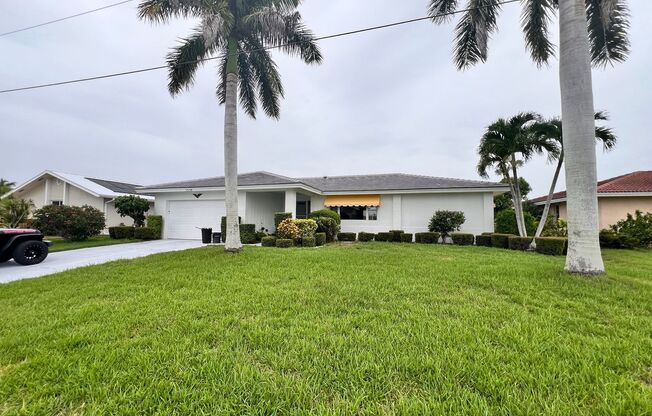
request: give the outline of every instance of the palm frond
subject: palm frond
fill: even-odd
[[[457,8],[458,0],[431,0],[428,9],[428,14],[434,23],[439,24],[444,23],[448,21],[452,18],[452,14]]]
[[[268,51],[262,49],[262,45],[256,38],[248,37],[245,43],[245,47],[248,51],[249,63],[251,66],[251,70],[254,75],[258,88],[258,97],[260,101],[260,105],[267,116],[278,119],[280,116],[280,99],[284,97],[284,91],[279,72],[277,66]]]
[[[456,26],[455,31],[455,36],[454,59],[458,69],[464,69],[480,62],[486,62],[487,58],[487,47],[491,34],[497,30],[497,16],[501,6],[494,0],[469,0],[468,9],[464,14]]]
[[[141,20],[146,20],[155,23],[164,23],[174,18],[178,18],[201,17],[206,11],[206,2],[199,0],[143,0],[138,6],[138,15]]]
[[[203,64],[203,59],[207,57],[214,49],[216,45],[208,46],[206,44],[202,30],[196,30],[192,36],[181,40],[181,44],[172,50],[167,57],[169,83],[168,88],[171,95],[176,95],[192,86],[194,82],[194,76],[198,67]]]
[[[239,96],[241,105],[245,111],[252,119],[256,119],[257,105],[256,78],[250,60],[249,55],[245,53],[240,53],[238,57]]]
[[[529,51],[532,59],[539,67],[547,63],[550,57],[554,55],[554,46],[549,39],[550,34],[548,29],[554,11],[554,7],[551,0],[523,0],[523,7],[521,17],[521,24],[525,39],[526,47]]]
[[[622,62],[628,58],[630,44],[628,36],[628,31],[630,26],[629,21],[630,15],[625,0],[585,0],[587,16],[589,38],[593,64],[600,67],[617,62]]]
[[[226,101],[226,81],[227,69],[226,71],[227,64],[227,60],[228,56],[226,52],[221,55],[219,59],[218,70],[218,84],[216,90],[216,94],[218,98],[218,102],[223,105]]]

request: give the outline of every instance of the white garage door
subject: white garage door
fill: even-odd
[[[191,239],[196,240],[201,239],[201,231],[197,228],[211,228],[215,231],[220,231],[220,225],[221,217],[225,215],[225,205],[224,200],[173,200],[168,202],[168,209],[166,219],[166,238],[173,239]]]

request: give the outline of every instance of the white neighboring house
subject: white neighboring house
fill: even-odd
[[[267,172],[256,172],[238,175],[239,214],[243,223],[256,224],[256,230],[264,228],[272,232],[274,228],[274,213],[279,212],[291,212],[295,218],[306,218],[309,213],[317,209],[329,208],[339,212],[342,219],[341,227],[343,232],[381,232],[400,229],[410,233],[426,231],[429,220],[436,210],[452,210],[465,212],[466,221],[460,231],[476,234],[493,231],[494,224],[493,209],[493,196],[508,191],[508,185],[498,183],[404,174],[390,174],[300,178],[292,178]],[[221,217],[225,215],[224,177],[200,179],[154,185],[138,188],[138,192],[155,196],[155,213],[163,216],[163,238],[174,239],[200,239],[199,227],[220,229]]]
[[[139,185],[125,183],[93,178],[89,178],[77,175],[46,170],[22,184],[3,196],[12,195],[16,198],[30,200],[34,203],[36,210],[46,205],[63,205],[76,206],[89,205],[105,213],[107,227],[116,226],[122,223],[132,226],[133,220],[129,217],[122,217],[117,213],[113,202],[116,197],[120,196],[137,194],[135,190]],[[137,195],[151,202],[149,213],[153,213],[154,197],[147,195]]]

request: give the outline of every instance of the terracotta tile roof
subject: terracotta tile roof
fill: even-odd
[[[652,171],[638,171],[622,175],[597,182],[598,194],[619,193],[633,193],[652,192]],[[566,191],[553,193],[553,200],[563,199],[566,198]],[[535,204],[545,202],[547,196],[543,196],[530,200],[530,202]]]

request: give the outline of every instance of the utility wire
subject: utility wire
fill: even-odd
[[[89,14],[127,3],[134,0],[124,0],[119,2],[111,4],[101,7],[83,12],[68,16],[53,20],[30,26],[2,33],[0,33],[0,37],[6,36],[40,27],[67,20]]]
[[[168,68],[168,64],[144,68],[102,75],[63,81],[16,88],[0,90],[0,94],[44,88],[70,84],[117,77],[147,72]],[[413,23],[426,20],[431,20],[433,16],[427,16],[375,26],[318,37],[312,40],[317,41],[330,39],[362,33],[387,28]],[[277,49],[292,45],[301,42],[297,41],[288,43],[243,51],[239,51],[238,54],[246,52],[247,53]],[[473,7],[439,14],[433,17],[444,17],[488,7],[488,5]],[[186,65],[205,62],[220,59],[221,55],[211,57],[181,62],[177,65]],[[520,0],[503,0],[495,3],[494,5],[503,5],[522,1]]]

